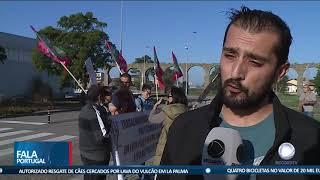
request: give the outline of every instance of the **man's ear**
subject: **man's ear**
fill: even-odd
[[[283,64],[278,67],[276,79],[277,82],[281,81],[286,74],[288,73],[290,65],[291,64],[287,62]]]

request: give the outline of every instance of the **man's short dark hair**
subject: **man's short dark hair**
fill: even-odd
[[[142,89],[142,91],[149,90],[151,90],[152,89],[150,85],[148,84],[143,84]]]
[[[278,16],[272,13],[272,12],[253,9],[249,9],[248,7],[242,6],[239,10],[233,9],[229,12],[229,16],[230,22],[226,29],[223,42],[223,46],[225,43],[227,34],[229,29],[231,25],[235,25],[252,33],[269,32],[276,32],[279,36],[279,44],[275,47],[275,52],[277,56],[278,61],[278,65],[285,64],[288,60],[289,49],[292,42],[292,37],[288,25]]]
[[[127,73],[124,73],[120,75],[120,79],[121,77],[125,77],[128,78],[131,82],[131,75]]]
[[[99,101],[98,100],[98,99],[100,92],[100,87],[97,85],[93,85],[88,89],[87,96],[87,100],[92,103]]]
[[[104,86],[100,88],[100,95],[104,97],[107,96],[111,96],[112,95],[112,91],[110,87],[108,86]]]

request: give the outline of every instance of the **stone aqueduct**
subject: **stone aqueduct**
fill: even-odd
[[[303,83],[303,75],[305,71],[309,68],[315,68],[319,67],[320,63],[306,63],[302,64],[290,64],[290,68],[294,69],[297,73],[298,74],[297,79],[298,93],[302,89]],[[204,87],[208,85],[209,83],[209,79],[211,70],[212,70],[219,67],[219,64],[196,63],[195,63],[188,63],[188,71],[193,67],[199,67],[203,68],[204,72]],[[153,63],[149,63],[145,64],[145,68],[143,63],[134,63],[132,64],[128,64],[128,68],[131,69],[136,69],[145,74],[151,69],[153,68]],[[173,66],[173,64],[161,64],[161,66],[164,71],[169,68]],[[186,71],[185,72],[186,64],[184,63],[180,63],[179,65],[183,73],[184,75]],[[111,69],[108,69],[105,71],[109,72],[105,75],[105,79],[106,78],[110,77],[108,75]],[[183,76],[183,81],[185,81],[185,76]]]

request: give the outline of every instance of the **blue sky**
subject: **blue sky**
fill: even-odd
[[[309,2],[301,1],[285,1],[281,2],[271,1],[198,1],[176,1],[172,2],[168,1],[123,1],[123,52],[124,56],[129,63],[133,62],[134,58],[143,56],[145,54],[152,56],[152,49],[145,48],[147,46],[151,47],[156,45],[160,62],[171,62],[171,50],[175,52],[179,62],[185,62],[187,58],[192,62],[209,63],[217,63],[219,60],[224,31],[228,22],[225,12],[232,8],[238,8],[242,5],[257,9],[270,10],[284,19],[289,26],[294,40],[291,49],[289,58],[291,63],[315,62],[319,61],[320,24],[318,19],[320,18],[320,2],[313,1]],[[116,44],[119,49],[120,45],[120,1],[24,1],[17,1],[9,2],[0,1],[0,18],[1,22],[0,32],[5,32],[30,37],[35,37],[28,25],[33,25],[36,29],[40,29],[50,25],[56,27],[56,23],[61,16],[68,15],[79,12],[92,11],[97,19],[105,22],[109,25],[105,30],[109,35],[112,42]],[[192,81],[198,81],[202,71],[196,68],[190,71]],[[184,47],[187,43],[190,47],[187,53]],[[313,76],[314,73],[307,73],[307,76]],[[193,77],[192,74],[199,75]]]

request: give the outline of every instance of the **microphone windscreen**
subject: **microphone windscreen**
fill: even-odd
[[[240,136],[239,132],[233,129],[220,127],[216,127],[211,130],[207,136],[203,149],[202,158],[202,164],[205,165],[231,165],[240,164],[237,157],[237,151],[238,147],[242,144],[241,136]]]

